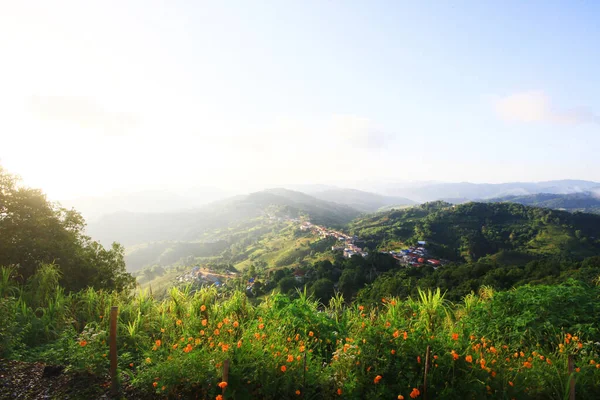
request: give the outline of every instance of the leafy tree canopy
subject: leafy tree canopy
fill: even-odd
[[[7,173],[0,165],[0,265],[14,265],[18,267],[17,272],[23,280],[30,278],[42,264],[53,263],[59,266],[60,282],[67,290],[79,290],[89,286],[99,289],[114,289],[121,290],[131,286],[135,280],[125,271],[124,248],[115,242],[107,249],[84,234],[85,222],[81,215],[74,210],[68,210],[48,201],[42,191],[21,186],[16,177]]]

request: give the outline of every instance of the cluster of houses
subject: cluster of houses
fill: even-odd
[[[434,258],[430,258],[425,247],[426,243],[425,241],[419,241],[417,247],[410,247],[407,249],[396,251],[388,251],[400,264],[407,265],[416,266],[431,265],[435,267],[442,265],[442,261]]]
[[[300,227],[301,230],[305,231],[309,230],[319,235],[320,237],[325,238],[331,237],[336,239],[341,242],[341,244],[332,246],[332,251],[343,251],[344,257],[349,258],[356,254],[365,257],[369,254],[356,245],[359,240],[358,236],[351,236],[335,230],[330,229],[307,222],[303,222]]]
[[[180,283],[193,283],[203,285],[210,285],[221,286],[222,282],[221,283],[222,277],[219,276],[206,271],[201,270],[199,266],[195,266],[189,271],[177,277],[176,281]],[[229,271],[226,273],[229,275],[235,276],[237,273]]]

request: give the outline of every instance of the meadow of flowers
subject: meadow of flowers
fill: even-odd
[[[570,381],[574,380],[579,398],[600,398],[600,363],[598,336],[598,289],[573,282],[560,286],[527,286],[508,292],[496,293],[486,287],[455,305],[445,301],[441,292],[422,292],[414,299],[383,298],[376,304],[347,304],[339,295],[324,306],[301,292],[295,299],[273,293],[254,306],[241,292],[224,293],[210,287],[195,292],[173,288],[166,300],[158,301],[143,292],[131,298],[122,294],[88,291],[73,295],[54,293],[40,309],[30,312],[22,299],[5,297],[2,307],[14,307],[15,320],[10,331],[4,332],[4,352],[10,357],[49,359],[67,364],[72,368],[104,374],[108,371],[108,315],[111,305],[120,306],[118,346],[120,374],[141,390],[166,398],[237,399],[263,398],[384,399],[436,398],[453,399],[506,398],[568,399]],[[53,325],[47,329],[41,321],[51,313],[52,309]]]

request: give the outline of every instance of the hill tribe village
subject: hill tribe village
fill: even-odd
[[[369,256],[367,252],[357,245],[360,241],[359,237],[346,234],[336,230],[330,229],[305,221],[300,224],[300,231],[309,231],[317,235],[322,238],[336,238],[341,243],[331,247],[331,251],[341,251],[346,259],[355,255],[363,257]],[[446,261],[433,258],[427,253],[425,241],[419,241],[417,246],[395,251],[381,251],[382,254],[389,254],[401,265],[408,266],[419,267],[430,265],[436,268],[446,263]],[[212,285],[219,286],[229,278],[237,276],[236,272],[228,271],[223,274],[214,273],[207,268],[203,268],[196,266],[189,271],[177,277],[176,281],[180,283],[194,283],[202,285]],[[293,273],[296,280],[303,281],[305,277],[305,273],[301,268],[297,268]],[[251,278],[248,282],[247,290],[251,290],[255,278]],[[292,219],[288,218],[287,220],[294,223],[301,222],[297,219]]]
[[[309,230],[324,238],[331,237],[335,238],[343,244],[331,246],[331,251],[342,251],[345,258],[349,258],[355,255],[365,257],[369,254],[355,244],[361,240],[356,236],[351,236],[335,230],[333,230],[307,222],[303,222],[299,228],[303,231]],[[383,254],[389,254],[402,265],[411,266],[416,266],[431,265],[436,268],[444,264],[444,261],[430,257],[425,247],[426,241],[419,241],[417,247],[411,247],[396,251],[382,251]]]

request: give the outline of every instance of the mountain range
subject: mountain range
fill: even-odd
[[[91,237],[105,245],[116,241],[126,246],[130,246],[149,242],[168,241],[194,241],[202,239],[205,233],[220,229],[225,229],[262,217],[272,217],[272,218],[309,216],[313,222],[329,226],[340,226],[347,223],[361,213],[359,211],[344,205],[317,199],[306,194],[285,189],[269,189],[245,195],[241,195],[214,202],[196,209],[176,212],[151,213],[131,212],[119,212],[106,215],[88,224],[87,232]]]
[[[564,210],[572,212],[577,212],[600,213],[600,192],[577,192],[579,193],[560,194],[546,193],[542,193],[520,196],[507,196],[491,199],[490,202],[509,202],[532,206]]]
[[[521,196],[541,193],[566,194],[589,191],[600,190],[600,183],[591,181],[579,180],[555,180],[543,182],[516,182],[493,184],[482,183],[478,184],[465,182],[457,183],[436,183],[412,186],[396,185],[387,184],[379,189],[381,193],[392,196],[399,196],[408,198],[417,202],[424,202],[440,200],[455,200],[451,202],[460,202],[489,199],[507,196]]]
[[[362,212],[372,212],[382,208],[411,205],[431,201],[441,200],[456,204],[472,201],[479,201],[512,196],[525,196],[543,193],[550,194],[567,194],[587,192],[600,192],[600,183],[581,180],[556,180],[544,182],[514,182],[495,184],[421,182],[411,183],[375,183],[367,184],[356,182],[350,185],[354,188],[347,188],[324,184],[282,185],[285,189],[310,195],[318,199],[348,206]],[[104,215],[117,213],[161,213],[182,212],[199,209],[210,203],[226,199],[240,192],[207,187],[196,187],[179,194],[166,190],[147,191],[128,193],[117,193],[104,196],[80,198],[60,201],[63,206],[76,209],[90,222],[97,220]]]

